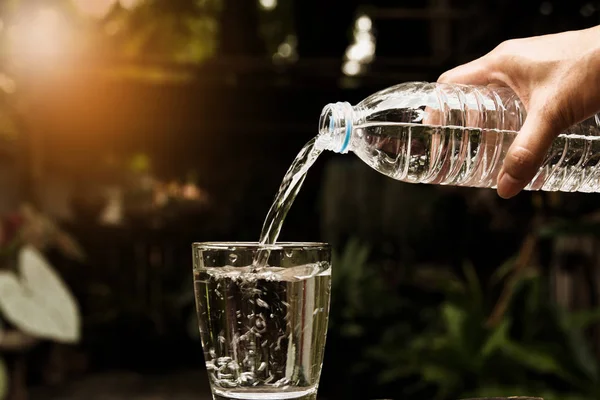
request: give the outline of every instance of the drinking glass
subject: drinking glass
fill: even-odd
[[[329,313],[331,284],[331,247],[323,243],[279,243],[272,245],[242,242],[193,243],[193,271],[197,313],[204,356],[214,400],[242,399],[252,400],[315,399],[321,372]],[[254,266],[258,251],[268,256],[265,266]]]

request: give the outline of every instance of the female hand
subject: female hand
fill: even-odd
[[[528,114],[523,126],[507,153],[503,166],[498,176],[498,194],[505,199],[515,196],[531,181],[539,169],[554,138],[571,126],[591,116],[600,111],[600,26],[584,30],[506,41],[481,58],[448,71],[440,76],[438,82],[480,85],[498,85],[511,87],[526,107]]]

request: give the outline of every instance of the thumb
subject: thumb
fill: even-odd
[[[484,86],[490,84],[491,66],[485,57],[483,57],[462,65],[461,65],[443,73],[438,79],[438,83],[447,83],[464,84]]]
[[[549,113],[542,110],[532,110],[527,117],[520,131],[507,152],[497,180],[497,190],[500,197],[505,198],[512,198],[531,182],[541,166],[555,138],[560,134],[564,127],[558,122],[559,118],[553,117]]]

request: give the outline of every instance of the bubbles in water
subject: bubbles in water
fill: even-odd
[[[207,277],[196,286],[197,296],[202,296],[200,307],[211,324],[205,327],[203,338],[208,345],[206,353],[206,369],[213,385],[227,391],[234,389],[253,391],[258,389],[266,391],[292,391],[299,387],[312,386],[321,362],[314,360],[316,347],[309,346],[305,348],[298,345],[305,336],[300,332],[286,328],[286,322],[292,321],[293,327],[299,319],[312,326],[304,315],[314,315],[315,321],[323,316],[322,310],[327,310],[327,298],[315,297],[309,308],[305,308],[305,297],[302,292],[307,284],[314,285],[319,281],[328,281],[329,277],[323,278],[312,273],[314,264],[310,264],[300,268],[289,268],[267,267],[250,280],[245,277],[251,273],[244,266],[211,268],[203,272]],[[316,282],[298,282],[298,277],[309,275]],[[305,375],[301,368],[310,368],[309,375]],[[300,359],[308,361],[303,366],[297,365]],[[324,296],[329,294],[319,285]],[[228,263],[229,252],[224,255]],[[243,261],[241,255],[237,262]],[[224,300],[233,296],[231,301]]]
[[[269,307],[268,303],[263,300],[259,298],[257,298],[256,302],[258,306],[269,309]]]
[[[217,384],[218,385],[224,388],[235,388],[237,387],[237,383],[228,379],[219,378],[216,382]]]
[[[240,378],[241,382],[245,384],[249,384],[254,382],[255,378],[254,374],[251,372],[244,372],[240,374]]]
[[[266,384],[267,384],[273,381],[274,379],[274,377],[270,372],[268,378],[263,382]]]
[[[277,343],[275,349],[276,350],[280,350],[281,348],[281,343],[284,338],[285,340],[285,335],[280,336],[277,340]]]
[[[256,325],[257,331],[260,333],[264,333],[266,329],[266,325],[265,321],[261,319],[257,319],[255,323]]]
[[[217,365],[222,366],[226,366],[230,361],[231,363],[232,359],[231,357],[224,356],[226,357],[221,357],[217,358]]]
[[[239,364],[235,361],[230,361],[232,362],[228,363],[228,369],[232,371],[236,371],[240,369]]]
[[[217,367],[215,366],[213,361],[207,361],[206,363],[206,367],[207,371],[211,372],[212,371],[216,371],[217,369]]]
[[[272,385],[275,387],[279,387],[289,385],[290,381],[291,380],[285,377],[277,381]]]

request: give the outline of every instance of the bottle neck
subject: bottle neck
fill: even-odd
[[[337,153],[346,154],[350,149],[351,141],[354,125],[354,111],[352,105],[346,102],[330,103],[324,107],[321,114],[319,124],[319,133],[317,137],[316,146],[324,150],[329,150]]]

